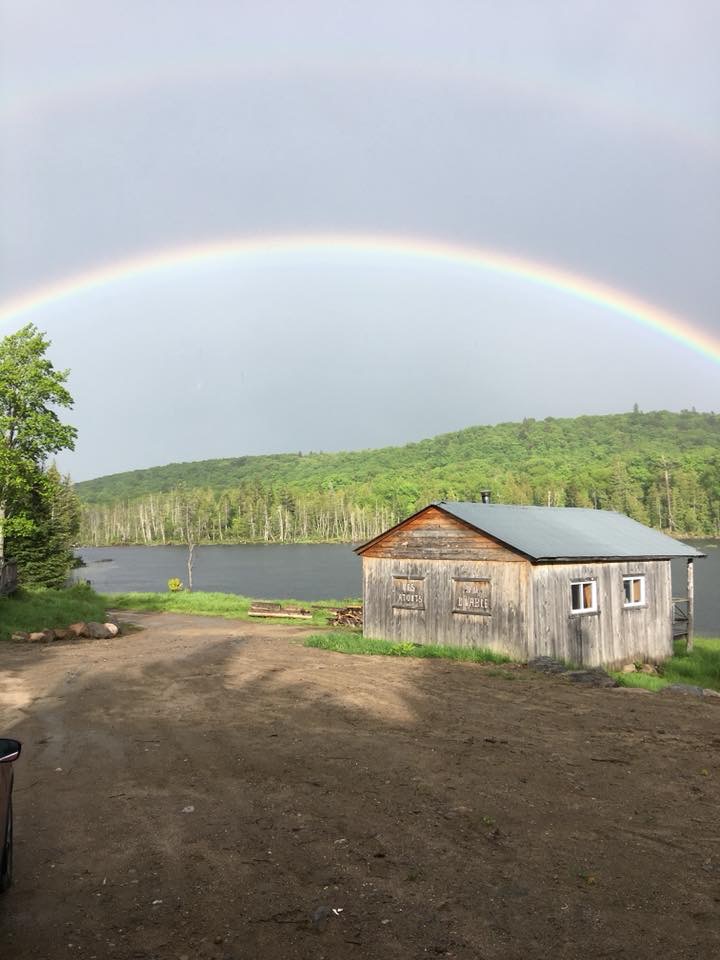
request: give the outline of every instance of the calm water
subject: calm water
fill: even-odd
[[[193,575],[195,589],[235,593],[261,598],[294,598],[308,601],[357,597],[361,592],[361,565],[351,545],[268,545],[210,546],[196,548]],[[186,549],[182,547],[116,547],[112,548],[83,548],[77,551],[88,565],[76,572],[79,579],[88,579],[100,592],[165,591],[169,577],[177,577],[186,582]],[[698,633],[720,636],[720,548],[706,541],[689,541],[709,556],[695,563],[696,629]],[[673,561],[673,596],[686,596],[686,561]]]
[[[695,629],[698,634],[720,637],[720,545],[717,541],[695,540],[687,540],[686,542],[707,554],[706,558],[696,560],[694,564],[695,598]],[[685,560],[672,561],[673,577],[673,597],[687,597],[687,564]]]
[[[361,564],[350,545],[340,544],[267,545],[197,546],[194,552],[193,589],[233,593],[260,598],[292,598],[310,601],[359,597],[362,591]],[[187,548],[178,546],[81,548],[76,551],[88,565],[76,571],[76,578],[89,580],[99,592],[166,591],[168,578],[177,577],[187,584]]]

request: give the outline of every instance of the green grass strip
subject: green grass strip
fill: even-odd
[[[346,654],[375,655],[439,659],[500,664],[511,662],[511,658],[501,653],[482,648],[472,648],[448,646],[432,644],[423,645],[408,643],[396,643],[382,639],[370,639],[356,633],[334,632],[309,636],[305,642],[305,646]]]
[[[9,640],[13,632],[32,632],[46,629],[62,629],[73,623],[83,621],[104,621],[106,617],[106,599],[83,584],[79,584],[66,589],[21,588],[12,595],[0,598],[0,640]]]
[[[673,683],[687,684],[720,691],[720,638],[695,637],[693,649],[689,654],[685,652],[685,640],[676,641],[674,656],[665,661],[659,668],[659,676],[637,673],[624,674],[620,673],[613,674],[621,685],[656,690]]]
[[[104,599],[108,607],[139,612],[169,612],[273,623],[305,623],[318,626],[326,625],[330,617],[332,609],[359,602],[348,600],[336,601],[330,600],[311,603],[289,599],[266,601],[301,607],[312,610],[313,616],[312,620],[281,618],[256,618],[249,616],[249,609],[255,599],[234,594],[196,591],[169,592],[105,594]]]
[[[656,693],[669,683],[664,677],[640,673],[624,674],[620,673],[613,673],[612,676],[618,681],[621,686],[639,688],[650,690]]]

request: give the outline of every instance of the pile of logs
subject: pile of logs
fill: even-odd
[[[335,626],[358,627],[362,627],[363,623],[363,609],[361,605],[355,605],[337,609],[329,621],[330,625]]]

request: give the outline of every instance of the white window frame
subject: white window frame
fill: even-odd
[[[598,612],[597,579],[586,579],[582,580],[571,581],[571,615],[580,615],[594,613]],[[584,604],[584,592],[583,588],[587,585],[591,585],[592,591],[592,602],[591,606],[581,606],[577,608],[573,606],[573,587],[579,587],[581,603]]]
[[[639,574],[623,575],[623,605],[625,609],[643,607],[646,605],[646,579],[645,575]],[[625,589],[625,584],[634,581],[640,581],[640,591],[641,599],[638,601],[628,601]]]

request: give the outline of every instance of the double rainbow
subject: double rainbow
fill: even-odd
[[[298,233],[234,238],[154,251],[108,264],[71,276],[0,303],[0,326],[19,320],[25,315],[106,286],[201,263],[218,263],[252,257],[311,253],[318,257],[338,254],[388,256],[470,267],[529,282],[604,308],[665,336],[720,364],[720,338],[709,334],[687,320],[624,292],[559,268],[495,250],[406,236],[364,234]]]

